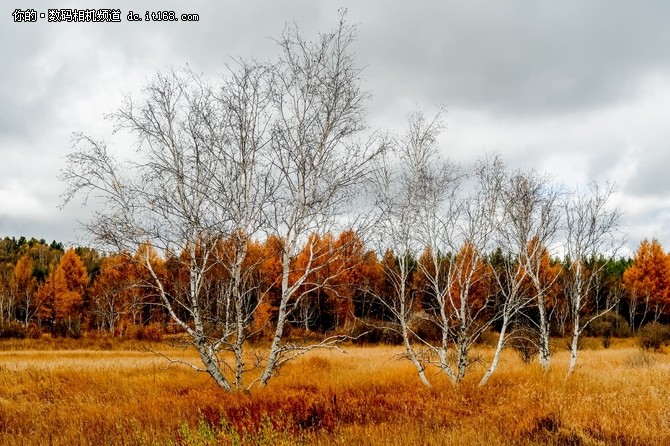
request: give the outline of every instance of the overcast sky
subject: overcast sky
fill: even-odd
[[[512,167],[529,167],[551,174],[557,183],[573,186],[593,180],[615,180],[620,190],[614,201],[623,210],[629,248],[634,249],[643,238],[657,238],[670,249],[670,25],[670,1],[462,1],[284,1],[71,1],[3,2],[0,12],[0,236],[32,236],[74,244],[87,243],[87,237],[77,221],[86,219],[88,211],[75,203],[58,210],[64,185],[56,179],[70,148],[71,132],[81,131],[115,144],[128,144],[120,137],[113,137],[104,114],[117,109],[124,93],[136,93],[157,71],[188,64],[196,71],[214,75],[236,56],[266,59],[276,52],[271,38],[281,32],[286,22],[297,22],[309,38],[336,25],[338,7],[348,7],[350,21],[359,25],[359,36],[355,48],[357,60],[364,68],[365,87],[373,93],[368,112],[371,125],[400,131],[407,113],[417,106],[431,112],[440,103],[449,109],[442,147],[444,156],[466,164],[485,152],[499,152]],[[122,23],[49,23],[43,18],[34,23],[13,23],[12,13],[17,6],[46,13],[48,8],[120,8]],[[130,10],[141,13],[160,9],[199,14],[200,21],[163,23],[129,22],[125,19]]]

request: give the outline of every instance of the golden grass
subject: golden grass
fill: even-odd
[[[74,445],[83,444],[234,444],[236,439],[245,444],[440,445],[670,445],[670,357],[666,354],[642,353],[628,341],[615,343],[611,349],[581,350],[577,372],[565,383],[564,375],[569,359],[566,351],[557,351],[553,358],[553,370],[545,376],[535,364],[524,365],[513,351],[506,351],[499,369],[484,389],[476,386],[484,368],[477,365],[463,383],[455,387],[434,370],[428,371],[436,388],[423,389],[410,363],[395,358],[402,350],[396,347],[347,347],[347,354],[331,351],[314,352],[288,364],[267,388],[255,388],[251,393],[225,394],[208,377],[181,366],[166,367],[165,360],[148,351],[46,350],[0,350],[0,444],[14,445],[35,444]],[[195,353],[162,346],[163,352],[175,358],[196,360]],[[487,358],[491,350],[483,349],[478,352]]]

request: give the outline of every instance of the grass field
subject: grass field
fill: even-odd
[[[267,388],[255,388],[249,393],[227,394],[216,387],[207,376],[180,365],[167,366],[167,361],[136,342],[102,350],[98,344],[75,341],[60,344],[29,340],[0,343],[0,445],[50,444],[59,445],[249,444],[434,445],[665,445],[670,444],[670,354],[641,352],[631,341],[617,341],[610,349],[581,350],[578,370],[567,382],[563,381],[568,359],[567,351],[558,351],[553,358],[553,371],[544,376],[537,365],[524,365],[513,351],[506,351],[498,371],[484,389],[476,386],[484,367],[475,365],[466,381],[456,387],[431,370],[435,389],[423,389],[409,363],[395,356],[402,351],[396,347],[346,347],[346,355],[335,351],[315,352],[287,365]],[[194,353],[159,345],[152,346],[174,358],[195,360]],[[491,353],[484,349],[479,352],[485,357]]]

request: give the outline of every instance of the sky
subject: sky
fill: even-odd
[[[615,182],[618,190],[611,203],[623,211],[622,229],[628,234],[624,252],[632,252],[643,238],[656,238],[670,250],[670,121],[670,1],[579,0],[551,1],[525,0],[491,1],[435,0],[411,2],[403,0],[348,1],[279,0],[163,1],[3,1],[0,12],[0,236],[26,236],[60,241],[68,245],[88,244],[88,236],[79,223],[89,219],[92,210],[75,201],[59,210],[65,185],[58,180],[74,132],[83,132],[119,150],[132,146],[132,140],[114,133],[104,114],[117,110],[125,94],[136,94],[156,72],[188,65],[194,70],[214,77],[237,57],[267,59],[277,53],[272,37],[281,33],[287,23],[296,23],[310,39],[336,26],[339,7],[348,8],[348,21],[359,26],[354,56],[363,70],[363,87],[371,92],[367,118],[372,127],[402,132],[407,114],[418,107],[428,113],[445,105],[447,127],[440,141],[441,155],[464,165],[487,153],[499,152],[510,167],[531,168],[550,175],[557,184],[578,188],[593,180]],[[85,8],[121,9],[121,23],[52,23],[38,17],[50,8]],[[169,10],[199,15],[199,22],[129,22],[126,17],[131,10],[143,17],[146,11]],[[38,12],[37,23],[14,23],[12,15],[17,6]]]

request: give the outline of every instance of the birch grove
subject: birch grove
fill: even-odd
[[[576,365],[578,339],[587,325],[613,307],[592,302],[600,271],[592,259],[598,254],[614,255],[619,213],[609,208],[610,188],[567,194],[549,178],[529,169],[511,170],[498,155],[484,156],[471,167],[450,162],[443,141],[446,111],[442,108],[429,118],[418,110],[408,115],[405,133],[381,136],[365,121],[369,93],[362,88],[362,70],[354,58],[356,27],[347,23],[343,12],[335,29],[310,41],[294,24],[273,40],[279,53],[273,61],[235,60],[216,81],[187,68],[157,74],[138,96],[127,96],[119,109],[110,115],[116,131],[131,133],[138,143],[132,160],[123,160],[105,143],[85,134],[76,134],[62,178],[67,184],[65,203],[79,195],[103,204],[85,227],[104,249],[122,254],[135,273],[132,293],[118,282],[99,282],[93,312],[111,334],[126,313],[139,319],[133,299],[139,289],[149,292],[198,353],[201,363],[188,365],[209,374],[220,387],[231,392],[269,383],[284,363],[316,348],[334,348],[353,336],[341,329],[315,340],[295,342],[286,333],[299,325],[308,332],[318,310],[318,296],[325,294],[349,301],[337,308],[335,325],[353,325],[356,293],[382,307],[377,322],[391,322],[402,340],[403,350],[425,387],[433,386],[428,369],[445,374],[452,383],[460,383],[480,359],[474,348],[486,332],[495,332],[495,346],[479,382],[484,386],[497,369],[504,349],[521,325],[531,323],[537,328],[538,361],[545,372],[551,367],[550,330],[553,316],[572,327],[570,374]],[[13,296],[24,305],[25,326],[36,311],[33,286],[23,273]],[[378,267],[377,276],[344,285],[341,279],[364,263]],[[554,301],[560,283],[567,298],[562,307]],[[270,338],[267,346],[251,343],[261,332]],[[350,234],[335,241],[332,233]],[[374,247],[366,252],[363,240]],[[338,297],[337,286],[347,289]],[[429,326],[434,336],[421,329]]]
[[[237,61],[216,85],[187,69],[157,75],[145,88],[139,100],[128,96],[120,109],[112,115],[118,130],[130,131],[138,139],[138,162],[119,162],[105,144],[85,135],[77,135],[63,177],[69,187],[65,195],[66,202],[78,193],[92,194],[107,204],[86,227],[102,244],[124,252],[135,252],[145,244],[144,256],[135,257],[148,274],[147,286],[152,286],[172,320],[186,332],[203,360],[204,370],[225,390],[245,388],[257,381],[243,380],[246,373],[261,366],[263,370],[258,380],[265,385],[284,362],[314,347],[331,346],[340,337],[309,346],[283,343],[283,328],[310,288],[325,285],[309,283],[309,276],[335,259],[333,252],[318,252],[310,245],[310,233],[322,233],[340,222],[358,185],[368,175],[370,162],[379,150],[369,138],[359,137],[365,128],[364,107],[367,95],[360,87],[360,71],[351,53],[357,30],[341,17],[337,28],[313,41],[306,40],[297,27],[288,27],[276,41],[280,58],[268,63]],[[281,240],[281,297],[272,342],[266,354],[253,364],[246,364],[245,343],[254,314],[266,294],[253,279],[254,265],[248,265],[248,246],[253,238],[274,236]],[[184,285],[170,291],[151,254],[156,250],[178,260],[186,274]],[[224,311],[212,312],[212,301],[208,288],[208,278],[217,266],[225,269],[229,281],[216,306]],[[306,241],[311,256],[298,277],[294,277],[295,258]],[[233,365],[223,358],[224,352],[233,352]],[[225,250],[220,247],[221,240],[229,241]]]

